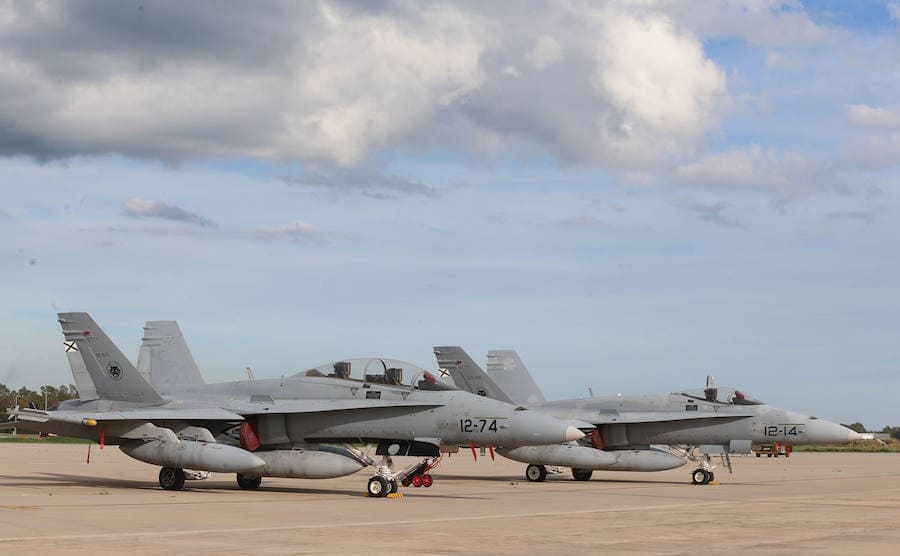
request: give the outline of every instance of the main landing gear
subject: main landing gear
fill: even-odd
[[[542,482],[546,479],[547,475],[547,468],[543,465],[539,465],[531,464],[527,466],[525,474],[526,479],[531,482]]]
[[[592,470],[588,469],[582,469],[572,468],[572,472],[573,478],[577,481],[589,481],[592,475]]]
[[[159,478],[159,484],[163,489],[176,491],[184,489],[185,477],[184,470],[179,468],[164,467],[160,469]]]
[[[254,490],[258,489],[261,484],[262,477],[251,477],[238,473],[236,476],[236,481],[239,487],[244,490]]]

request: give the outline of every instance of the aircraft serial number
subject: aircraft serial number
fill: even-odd
[[[776,426],[766,426],[764,430],[764,435],[770,437],[793,436],[798,436],[805,433],[804,427],[797,425],[778,425]]]
[[[487,431],[490,432],[497,432],[498,430],[497,419],[460,419],[460,428],[461,432],[468,433],[478,432],[479,433]]]

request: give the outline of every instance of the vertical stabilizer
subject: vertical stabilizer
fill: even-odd
[[[189,390],[204,384],[204,380],[179,327],[176,321],[148,321],[145,325],[137,366],[139,372],[160,393],[167,394]]]
[[[60,313],[58,316],[67,345],[73,342],[78,351],[98,397],[105,400],[149,404],[160,403],[164,401],[87,313]],[[77,376],[73,367],[73,375]]]
[[[466,391],[508,403],[513,403],[504,391],[496,385],[492,379],[477,365],[460,346],[442,346],[433,348],[441,372],[449,372],[456,386]]]
[[[488,354],[487,372],[491,379],[512,399],[513,403],[530,405],[544,403],[546,400],[516,351],[512,350],[490,350]]]

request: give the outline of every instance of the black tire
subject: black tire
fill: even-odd
[[[367,491],[370,497],[384,497],[389,493],[390,489],[387,481],[382,477],[377,475],[370,478],[367,487]]]
[[[772,456],[773,458],[773,454],[767,454],[767,457],[771,458]]]
[[[159,478],[159,483],[162,489],[176,491],[183,490],[185,481],[184,471],[179,468],[164,467],[160,469]]]
[[[254,490],[258,489],[261,484],[262,477],[248,477],[238,473],[236,476],[237,483],[240,488],[244,490]]]
[[[574,480],[579,481],[587,481],[591,479],[592,475],[592,470],[588,469],[582,469],[572,468],[572,473]]]
[[[757,458],[761,457],[762,454],[758,453],[756,455]]]
[[[713,472],[711,471],[709,472],[708,473],[709,477],[708,478],[707,483],[711,482],[715,480],[715,476]]]
[[[390,489],[390,493],[393,494],[397,493],[399,489],[399,484],[397,480],[391,480],[389,483]]]
[[[692,484],[698,485],[707,484],[710,479],[710,473],[701,468],[698,468],[692,472]]]
[[[533,482],[543,482],[546,478],[547,474],[546,467],[542,465],[537,465],[531,464],[526,469],[525,476],[528,481]]]

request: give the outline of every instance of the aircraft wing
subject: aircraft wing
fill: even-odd
[[[245,402],[228,402],[227,406],[230,410],[243,415],[312,413],[364,409],[404,408],[413,410],[436,407],[443,404],[387,400],[365,399],[361,400],[349,399],[307,399],[305,400],[271,400],[264,402],[251,401]]]
[[[662,422],[689,421],[703,419],[734,419],[745,418],[755,416],[751,413],[686,412],[629,412],[599,413],[595,411],[573,410],[552,410],[548,408],[543,410],[558,418],[576,419],[590,423],[596,426],[610,424],[629,424]]]
[[[10,410],[10,415],[16,415],[20,421],[37,422],[41,423],[50,421],[80,424],[86,420],[99,421],[146,421],[172,419],[191,420],[226,421],[239,421],[244,420],[242,416],[227,410],[216,408],[138,408],[131,410],[97,411],[48,411],[20,408]]]

